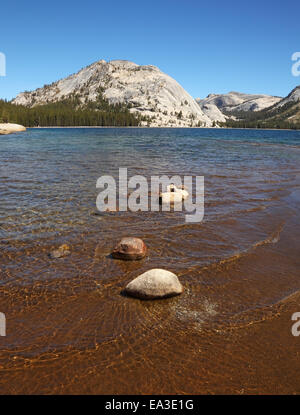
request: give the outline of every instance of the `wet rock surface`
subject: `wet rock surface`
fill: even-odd
[[[131,296],[142,299],[154,299],[171,297],[177,295],[181,294],[183,291],[183,287],[178,278],[175,274],[169,271],[162,269],[152,269],[142,274],[129,283],[125,288],[124,293]]]
[[[121,241],[116,245],[111,254],[113,258],[127,260],[137,260],[141,259],[145,257],[147,252],[147,248],[143,240],[139,238],[131,237],[126,237],[121,239]]]

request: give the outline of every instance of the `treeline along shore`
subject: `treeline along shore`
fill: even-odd
[[[0,123],[10,123],[22,125],[26,127],[130,127],[151,126],[149,117],[140,115],[137,112],[131,113],[129,107],[124,104],[110,104],[103,97],[94,102],[89,102],[82,107],[77,101],[77,97],[72,97],[61,101],[30,107],[22,105],[17,105],[5,100],[0,100]],[[290,122],[282,117],[274,111],[270,115],[270,111],[265,110],[254,113],[246,112],[235,113],[236,119],[229,118],[224,122],[214,122],[212,127],[230,128],[273,129],[289,129],[300,130],[300,122]],[[290,110],[288,116],[294,115],[295,110],[290,105],[286,105],[286,109]]]
[[[0,100],[0,123],[14,123],[23,125],[27,127],[56,127],[79,126],[140,126],[141,118],[131,113],[128,108],[120,104],[112,105],[103,102],[100,106],[98,102],[90,103],[83,108],[79,108],[75,99],[69,99],[63,101],[37,106],[31,108],[21,105],[16,105],[4,100]]]

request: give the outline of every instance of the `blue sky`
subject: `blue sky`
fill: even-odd
[[[283,96],[300,83],[300,78],[291,75],[291,55],[300,49],[300,0],[216,1],[211,0],[201,1],[186,0],[116,1],[87,0],[80,2],[65,0],[46,2],[29,0],[4,2],[1,6],[0,33],[0,51],[7,56],[7,77],[0,77],[0,98],[10,99],[22,91],[31,90],[66,76],[97,60],[127,59],[140,64],[154,64],[174,78],[194,97],[203,97],[210,93],[225,93],[231,90],[252,93],[264,93]]]

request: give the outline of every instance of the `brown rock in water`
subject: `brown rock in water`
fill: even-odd
[[[145,244],[142,239],[137,238],[133,237],[126,237],[121,239],[121,240],[115,247],[112,252],[112,257],[117,259],[130,260],[138,260],[144,258],[147,252],[147,248]]]
[[[68,245],[64,244],[57,249],[49,253],[49,257],[53,259],[61,258],[67,256],[72,252],[70,252],[70,248]]]
[[[183,287],[178,278],[175,274],[169,271],[162,269],[152,269],[137,277],[128,284],[124,290],[125,294],[138,298],[143,299],[154,299],[165,298],[181,294],[183,291]]]

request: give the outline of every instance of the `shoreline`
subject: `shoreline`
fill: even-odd
[[[45,126],[41,127],[25,127],[28,129],[196,129],[202,130],[206,129],[227,130],[249,130],[272,131],[300,131],[300,129],[290,129],[268,128],[243,128],[221,127],[167,127],[165,126],[161,127],[157,126],[153,127],[141,126],[62,126]]]

